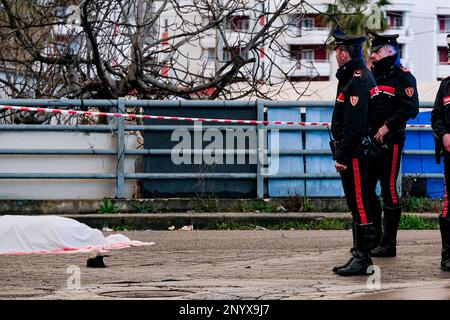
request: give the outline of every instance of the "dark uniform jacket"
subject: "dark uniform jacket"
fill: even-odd
[[[419,103],[417,87],[415,78],[408,69],[401,66],[397,53],[396,55],[385,58],[373,64],[372,69],[380,94],[378,107],[376,109],[373,127],[371,134],[372,138],[385,123],[390,131],[387,138],[387,142],[397,142],[404,139],[404,131],[408,120],[417,116],[419,109]]]
[[[436,137],[441,141],[444,134],[450,133],[450,76],[442,81],[438,92],[436,98],[433,110],[431,114],[431,121],[433,130]]]
[[[369,134],[369,111],[377,107],[372,104],[372,97],[377,95],[376,83],[371,72],[367,68],[362,59],[353,59],[338,69],[336,76],[339,80],[336,100],[333,112],[331,129],[333,137],[336,141],[336,151],[334,155],[334,160],[341,164],[348,165],[353,157],[357,156],[360,148],[360,143],[361,139]]]

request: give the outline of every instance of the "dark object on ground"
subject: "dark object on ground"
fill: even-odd
[[[106,266],[104,263],[103,258],[105,257],[109,257],[109,255],[94,254],[96,255],[88,258],[87,263],[87,267],[90,268],[106,268]]]

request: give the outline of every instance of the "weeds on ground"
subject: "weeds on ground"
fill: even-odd
[[[98,212],[103,214],[110,213],[118,213],[119,209],[119,207],[110,200],[112,199],[107,198],[103,198],[103,200],[101,206],[98,211]]]
[[[308,222],[290,220],[277,223],[264,225],[260,226],[254,223],[242,223],[230,220],[223,220],[219,222],[215,225],[215,229],[220,230],[254,230],[262,228],[272,230],[338,230],[349,229],[351,226],[351,222],[347,221],[332,219],[326,219],[313,220]]]
[[[231,211],[242,212],[253,212],[257,211],[261,212],[265,212],[269,213],[276,212],[277,206],[269,202],[265,202],[260,200],[252,200],[250,201],[243,201],[238,203],[236,207],[232,208],[231,207]]]
[[[414,216],[410,215],[402,215],[400,220],[399,229],[402,230],[425,230],[436,229],[438,228],[438,224],[437,220],[432,220]]]
[[[198,213],[211,212],[218,212],[217,201],[217,199],[213,199],[205,198],[197,196],[195,199],[195,207],[194,211]]]
[[[154,213],[155,211],[154,207],[153,202],[149,201],[141,201],[143,202],[139,202],[135,203],[132,205],[134,209],[135,210],[139,213]]]
[[[433,204],[433,200],[429,198],[415,197],[404,197],[403,200],[403,205],[404,211],[411,212],[433,212],[433,209],[435,209]]]

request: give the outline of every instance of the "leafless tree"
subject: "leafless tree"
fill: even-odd
[[[293,31],[292,17],[296,18],[295,29],[309,6],[306,1],[278,0],[261,1],[229,0],[96,0],[55,1],[35,0],[0,0],[0,39],[2,46],[0,53],[0,65],[4,75],[0,77],[0,88],[4,95],[15,98],[100,99],[112,99],[132,95],[142,99],[237,99],[247,96],[271,99],[290,81],[290,70],[280,65],[279,58],[289,58],[289,50],[284,40],[285,35]],[[40,115],[28,116],[22,115],[17,121],[28,123],[41,123],[49,119]],[[213,49],[204,45],[208,41],[215,43]],[[270,54],[262,48],[270,48]],[[296,89],[295,83],[291,83],[292,88]],[[299,96],[305,93],[299,90]]]

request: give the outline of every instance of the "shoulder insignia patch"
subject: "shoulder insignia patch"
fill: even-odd
[[[359,100],[359,97],[357,96],[350,96],[350,101],[351,105],[355,107],[357,104]]]
[[[405,67],[401,66],[403,67],[400,67],[401,70],[406,73],[410,73],[410,70]]]
[[[358,78],[362,78],[362,70],[358,69],[354,71],[353,77]]]
[[[412,97],[414,94],[414,89],[413,87],[409,87],[405,89],[405,93],[406,93],[408,97]]]
[[[443,102],[444,106],[450,105],[450,96],[445,97],[443,98]]]

